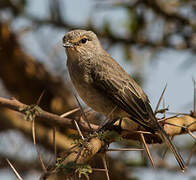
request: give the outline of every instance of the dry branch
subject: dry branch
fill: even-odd
[[[80,146],[75,146],[69,151],[67,151],[65,152],[63,157],[61,157],[55,168],[47,173],[44,173],[40,179],[49,179],[47,178],[54,179],[52,178],[61,179],[66,179],[73,175],[76,171],[78,167],[77,166],[78,163],[78,165],[86,164],[93,156],[97,154],[97,153],[101,148],[103,144],[101,140],[97,138],[93,138],[88,141],[89,142],[85,142]],[[77,158],[77,165],[76,162],[74,162]]]
[[[83,164],[87,163],[90,159],[100,151],[105,143],[106,140],[99,137],[95,135],[88,136],[80,143],[72,149],[72,150],[65,154],[64,158],[61,158],[60,168],[57,166],[43,175],[44,176],[57,176],[57,178],[62,177],[62,173],[68,177],[78,170],[78,167],[75,167],[75,169],[71,166],[72,171],[68,173],[65,169],[69,169],[70,163]],[[34,105],[27,105],[22,103],[15,99],[8,99],[0,97],[0,106],[8,108],[22,113],[26,116],[34,112],[34,116],[31,116],[37,121],[42,120],[46,120],[52,124],[56,126],[68,126],[73,129],[77,129],[76,128],[73,123],[74,120],[69,118],[63,118],[55,114],[50,113],[43,110]],[[196,119],[190,115],[184,115],[186,116],[176,117],[170,118],[163,121],[165,131],[171,136],[183,134],[189,134],[194,131],[196,131]],[[143,131],[138,125],[133,123],[132,126],[126,124],[126,120],[123,120],[122,125],[122,129],[120,132],[116,125],[110,128],[114,131],[117,129],[117,134],[124,138],[136,140],[141,141],[141,133],[143,134],[146,141],[146,143],[162,143],[160,137],[156,134],[152,134],[148,132]],[[89,127],[86,121],[78,121],[83,130],[89,132]],[[93,124],[89,124],[95,132],[98,128],[98,126]],[[112,143],[110,142],[115,141],[115,136],[114,138],[113,134],[107,142]],[[129,129],[126,128],[129,127]]]
[[[183,134],[187,134],[189,129],[190,132],[196,131],[196,118],[195,118],[190,115],[186,115],[184,116],[176,117],[172,117],[166,120],[165,121],[164,126],[164,130],[171,136],[173,136]],[[68,118],[64,118],[52,113],[50,113],[39,108],[38,113],[37,113],[35,118],[39,121],[39,120],[45,122],[46,122],[52,125],[59,126],[64,127],[62,126],[69,127],[75,129],[77,129],[76,128],[73,123],[73,119]],[[8,99],[0,97],[0,106],[2,107],[6,107],[13,110],[20,112],[26,115],[27,111],[32,111],[30,110],[32,109],[28,107],[36,108],[38,106],[31,106],[24,104],[19,101],[15,99]],[[138,125],[133,123],[132,126],[125,124],[127,123],[122,123],[122,129],[121,134],[124,138],[136,140],[140,140],[140,132],[138,132],[139,127]],[[160,144],[160,139],[156,134],[152,134],[145,131],[144,135],[147,143],[155,143],[159,142]],[[88,132],[89,128],[87,123],[83,121],[80,121],[80,125],[82,129]],[[94,131],[98,129],[98,126],[94,124],[91,124],[91,126]],[[150,139],[154,140],[150,142],[149,139]]]

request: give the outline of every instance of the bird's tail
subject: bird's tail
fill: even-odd
[[[178,151],[170,139],[168,135],[162,127],[158,124],[158,131],[162,137],[164,141],[167,145],[168,147],[173,153],[182,171],[184,172],[186,169],[187,168],[185,163]]]

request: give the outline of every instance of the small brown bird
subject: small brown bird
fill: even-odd
[[[150,105],[148,98],[144,92],[141,88],[129,75],[102,47],[95,33],[91,31],[81,30],[74,30],[67,33],[63,38],[63,45],[66,49],[67,57],[67,65],[71,79],[78,93],[85,103],[89,106],[96,111],[101,113],[107,116],[107,115],[113,111],[112,116],[113,119],[125,117],[128,117],[143,127],[148,131],[153,133],[158,132],[171,150],[174,154],[179,165],[182,170],[186,169],[185,163],[175,147],[172,143],[169,137],[162,127],[159,125]]]

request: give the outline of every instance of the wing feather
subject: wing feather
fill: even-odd
[[[94,87],[100,90],[102,94],[105,94],[113,101],[122,109],[129,114],[132,119],[141,125],[145,128],[151,131],[155,131],[153,129],[155,125],[154,120],[155,119],[148,99],[144,92],[134,80],[130,78],[130,76],[123,70],[126,74],[122,76],[122,74],[116,74],[119,72],[107,67],[105,70],[101,69],[101,71],[97,69],[93,69],[91,72],[91,76],[93,80],[92,82],[93,82]]]

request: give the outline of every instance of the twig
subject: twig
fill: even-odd
[[[36,115],[36,119],[39,118],[40,118],[44,121],[50,124],[58,126],[64,126],[73,128],[73,119],[67,118],[63,118],[55,114],[42,110],[40,111],[42,112]],[[29,106],[25,104],[24,104],[19,101],[15,99],[8,99],[0,97],[0,106],[8,108],[19,112],[25,114],[25,112],[23,111],[20,110],[25,108],[24,107]],[[89,129],[88,125],[84,124],[82,126],[85,131],[89,131]],[[91,124],[92,129],[95,130],[99,127],[97,125]]]
[[[186,129],[188,128],[185,126],[175,124],[166,122],[164,123],[172,126],[183,128]]]
[[[83,143],[79,150],[75,159],[74,162],[77,163],[77,161],[79,158],[83,149],[84,149],[85,143]]]
[[[105,169],[96,168],[92,168],[93,171],[103,172],[107,172],[106,171]]]
[[[36,145],[35,134],[35,120],[33,118],[32,123],[32,134],[33,140],[33,144]]]
[[[76,129],[75,125],[74,127],[73,119],[69,118],[63,118],[55,114],[47,112],[48,111],[41,110],[41,112],[37,114],[36,115],[35,120],[40,122],[45,122],[53,126],[65,126],[69,128]],[[0,107],[3,107],[11,109],[19,112],[23,114],[25,114],[25,112],[20,110],[29,105],[27,105],[22,103],[15,99],[8,99],[0,97]],[[137,135],[141,132],[144,134],[148,134],[153,136],[155,136],[150,133],[151,132],[137,131],[137,128],[130,129],[126,129],[124,126],[122,129],[122,134],[123,134],[129,139],[140,140]],[[189,114],[188,115],[187,117],[176,117],[176,120],[172,122],[174,122],[179,120],[182,121],[182,124],[186,124],[190,121],[189,125],[186,126],[188,127],[191,125],[196,123],[196,118],[195,118]],[[80,124],[82,128],[85,132],[89,132],[90,131],[88,126],[86,122],[84,121],[85,122]],[[95,132],[98,128],[98,125],[92,124],[91,125],[92,128]],[[195,131],[196,131],[196,127],[194,126],[191,130],[192,132]],[[172,117],[170,117],[159,121],[164,121],[168,119],[171,119],[172,121]],[[172,126],[167,130],[170,130],[172,133]],[[152,142],[156,142],[156,137],[154,137],[154,141]],[[173,124],[171,124],[174,126],[177,126]],[[187,127],[182,127],[185,128]]]
[[[79,134],[84,141],[84,137],[80,129],[76,120],[74,120],[74,123],[76,127]]]
[[[47,169],[44,163],[39,150],[37,146],[38,145],[35,145],[37,153],[38,153],[38,155],[42,168],[43,172],[47,173],[45,172],[47,172]]]
[[[32,123],[32,129],[33,143],[35,147],[40,161],[42,168],[43,171],[46,172],[47,172],[47,170],[45,166],[42,158],[39,150],[36,144],[35,131],[35,121],[33,118]]]
[[[158,119],[158,123],[159,122],[165,121],[169,119],[178,117],[178,115],[174,115],[176,116],[167,117],[169,118]]]
[[[38,106],[40,104],[41,100],[42,99],[45,92],[45,90],[43,90],[41,94],[36,103]]]
[[[196,121],[193,122],[187,125],[187,129],[188,128],[196,123]]]
[[[144,148],[150,161],[153,168],[155,168],[154,162],[152,158],[151,154],[148,147],[144,137],[143,133],[140,134],[141,138],[142,142],[143,142]]]
[[[165,99],[163,99],[163,108],[165,108]],[[166,112],[165,110],[163,116],[165,120],[166,117]]]
[[[106,150],[107,151],[142,151],[145,149],[141,148],[120,148],[114,149],[116,148],[111,148]]]
[[[64,153],[66,153],[70,152],[70,151],[80,145],[78,144],[75,145],[64,151]]]
[[[196,83],[194,79],[193,78],[194,88],[194,102],[193,106],[194,104],[193,111],[193,116],[196,117]]]
[[[107,166],[106,158],[106,154],[105,153],[102,155],[101,156],[105,170],[106,175],[107,179],[108,180],[110,180],[109,174]]]
[[[14,172],[16,176],[19,180],[24,180],[22,178],[16,170],[9,160],[6,158],[6,160],[10,166],[11,168]]]
[[[159,107],[164,94],[167,87],[167,84],[166,84],[163,90],[158,102],[154,112],[156,115]]]
[[[57,154],[56,145],[56,127],[54,127],[53,130],[53,143],[54,151],[55,163],[56,161]]]
[[[194,151],[196,150],[196,141],[192,148],[187,161],[187,167],[189,165]]]
[[[147,131],[143,131],[139,130],[141,131],[135,131],[135,133],[139,134],[143,133],[141,134],[152,134],[152,133]]]
[[[167,145],[164,152],[163,151],[162,159],[164,159],[166,154],[167,153],[169,149]],[[171,136],[171,140],[173,140],[174,136]]]
[[[196,135],[195,135],[189,130],[188,129],[188,133],[195,141],[196,139]]]
[[[80,108],[76,108],[74,109],[69,111],[61,115],[59,116],[63,118],[64,118],[80,110]]]
[[[89,127],[90,131],[93,131],[89,121],[85,114],[83,109],[76,95],[74,95],[76,99],[79,106],[80,110],[82,114],[82,116],[87,123],[88,127]]]

